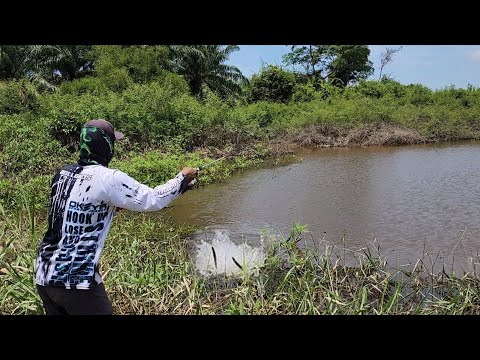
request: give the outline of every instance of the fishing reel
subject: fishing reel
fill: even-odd
[[[197,182],[197,179],[193,179],[193,180],[189,182],[188,183],[186,178],[184,178],[180,187],[180,194],[182,194],[189,190],[193,189],[193,188]]]
[[[182,194],[187,191],[193,189],[198,182],[197,178],[196,178],[191,181],[192,182],[187,183],[185,178],[182,182],[180,189],[180,193]],[[227,156],[224,156],[211,162],[205,165],[200,166],[196,169],[197,171],[197,177],[199,173],[199,172],[209,167],[215,163],[224,159]]]

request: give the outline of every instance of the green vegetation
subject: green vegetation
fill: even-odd
[[[307,76],[319,81],[327,81],[340,87],[345,87],[350,83],[365,79],[373,73],[373,68],[372,63],[369,59],[370,49],[365,45],[309,45],[307,46],[292,46],[292,51],[284,56],[284,60],[286,64],[299,65],[303,67]]]
[[[143,183],[154,186],[172,177],[185,165],[198,166],[224,155],[234,155],[202,172],[200,186],[227,178],[233,172],[253,165],[282,149],[279,145],[293,143],[303,146],[395,145],[480,138],[480,89],[470,86],[466,89],[448,88],[435,91],[419,84],[404,85],[384,76],[380,81],[364,80],[372,71],[368,47],[361,45],[313,45],[293,48],[284,61],[302,67],[301,73],[276,66],[266,66],[248,81],[236,68],[224,63],[237,46],[54,46],[0,45],[0,313],[41,313],[33,282],[33,258],[45,230],[50,181],[54,170],[77,159],[79,130],[87,120],[105,118],[126,135],[127,140],[116,145],[116,156],[111,166],[122,170]],[[246,275],[232,286],[196,277],[187,258],[187,235],[192,229],[177,228],[165,221],[161,214],[137,214],[120,212],[115,219],[102,262],[107,288],[118,313],[478,313],[478,278],[468,275],[461,279],[447,278],[423,272],[420,277],[387,271],[381,259],[365,254],[359,257],[355,269],[332,262],[327,247],[322,254],[298,253],[287,240],[278,239],[278,247],[271,251],[258,277]],[[426,290],[437,288],[444,289],[440,293]]]
[[[479,277],[472,272],[458,278],[444,274],[432,274],[427,258],[420,262],[409,272],[389,268],[379,252],[371,247],[349,255],[355,259],[353,264],[343,264],[345,249],[336,248],[318,239],[313,239],[321,252],[296,248],[296,242],[300,237],[309,235],[303,225],[295,224],[290,239],[275,239],[267,252],[267,256],[257,275],[244,272],[234,279],[218,275],[207,278],[196,275],[188,253],[191,228],[174,226],[164,219],[164,213],[145,214],[120,211],[116,216],[102,257],[101,268],[108,294],[112,301],[115,314],[476,314],[480,314]],[[25,202],[22,210],[6,215],[0,208],[0,240],[5,244],[0,247],[0,314],[43,314],[43,309],[32,279],[32,262],[36,255],[39,237],[45,230],[46,209],[35,212]]]

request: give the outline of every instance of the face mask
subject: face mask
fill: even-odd
[[[114,154],[114,141],[104,130],[94,127],[85,127],[81,129],[80,140],[80,149],[79,156],[80,158],[78,163],[81,165],[94,165],[99,164],[107,167]]]

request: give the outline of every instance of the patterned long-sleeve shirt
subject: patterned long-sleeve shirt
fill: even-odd
[[[36,284],[47,286],[58,286],[70,289],[87,289],[103,281],[98,270],[98,264],[116,207],[142,212],[156,211],[165,207],[180,194],[185,185],[186,180],[181,171],[176,177],[153,189],[138,182],[123,172],[100,165],[83,166],[76,164],[66,166],[55,174],[52,183],[48,228],[39,249],[35,267]]]

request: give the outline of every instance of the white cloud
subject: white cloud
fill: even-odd
[[[476,50],[467,52],[466,55],[466,57],[470,60],[474,62],[480,62],[480,49],[478,49]]]

